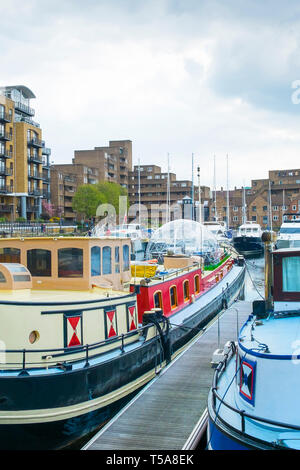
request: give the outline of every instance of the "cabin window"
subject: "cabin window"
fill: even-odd
[[[177,291],[176,286],[172,286],[170,289],[170,297],[171,307],[172,309],[176,308],[178,304],[177,297]]]
[[[14,248],[0,248],[0,262],[3,263],[20,263],[20,249]]]
[[[100,247],[96,246],[95,246],[91,248],[91,276],[97,276],[101,275],[101,251]]]
[[[51,251],[42,249],[33,249],[27,251],[27,267],[30,272],[32,276],[51,276]]]
[[[157,291],[154,295],[153,297],[154,299],[154,308],[158,308],[162,309],[162,295],[161,291]]]
[[[129,245],[124,245],[123,248],[123,271],[128,271],[129,269]]]
[[[115,273],[120,273],[120,252],[119,247],[115,247]]]
[[[284,257],[282,260],[282,276],[283,292],[300,292],[300,279],[299,275],[300,269],[300,259],[299,255],[294,257]]]
[[[103,247],[102,260],[102,271],[104,275],[113,273],[112,272],[111,263],[111,248],[107,246],[105,247]]]
[[[6,279],[3,273],[1,271],[0,274],[0,283],[5,283],[6,281]]]
[[[83,250],[76,248],[65,248],[58,250],[58,277],[71,278],[79,278],[83,276]]]
[[[194,278],[194,284],[195,292],[197,295],[200,291],[200,282],[199,275],[196,275]]]
[[[190,296],[189,293],[189,281],[187,280],[185,280],[183,284],[184,301],[188,301]]]

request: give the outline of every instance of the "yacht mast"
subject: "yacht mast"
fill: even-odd
[[[216,171],[215,158],[215,154],[214,157],[214,209],[215,221],[217,221],[217,215],[216,198]]]
[[[201,202],[201,194],[200,177],[200,167],[199,165],[197,169],[198,177],[198,191],[199,207],[199,223],[202,224],[202,219]]]
[[[271,232],[273,230],[272,225],[272,208],[271,191],[271,183],[269,179],[269,199],[268,197],[269,201],[269,212],[270,228]]]
[[[169,156],[169,152],[167,155],[168,162],[167,179],[167,222],[166,220],[167,224],[170,220],[170,169]]]
[[[245,192],[245,188],[243,185],[242,200],[242,224],[245,224],[246,222],[246,205]]]
[[[138,201],[139,219],[139,223],[141,223],[141,194],[140,177],[140,157],[138,160]]]
[[[194,155],[192,152],[192,216],[192,220],[194,220]]]
[[[229,178],[228,161],[228,153],[226,157],[227,161],[227,212],[227,231],[229,231],[230,220],[229,207]]]

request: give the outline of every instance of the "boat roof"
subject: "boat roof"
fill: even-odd
[[[114,298],[119,297],[126,296],[129,292],[97,287],[87,291],[53,290],[37,290],[33,289],[9,290],[1,290],[1,295],[0,304],[4,302],[15,303],[43,304],[68,303],[81,303],[106,299],[106,301],[109,296]]]
[[[285,248],[280,248],[272,251],[272,253],[278,254],[279,253],[290,253],[299,252],[300,254],[300,246],[299,248],[295,247],[289,247]]]
[[[241,330],[239,339],[241,342],[241,347],[249,350],[252,349],[254,353],[263,354],[271,358],[276,355],[283,356],[290,356],[295,354],[295,342],[299,341],[300,321],[300,309],[298,316],[288,316],[281,318],[272,317],[260,321],[261,324],[257,325],[254,318],[248,321]],[[267,354],[262,346],[267,345],[269,351]],[[255,340],[250,340],[252,336]]]

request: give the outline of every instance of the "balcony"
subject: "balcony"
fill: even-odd
[[[28,161],[29,163],[33,162],[34,163],[38,163],[42,164],[43,162],[43,158],[38,155],[31,155],[29,156],[28,157]]]
[[[13,204],[11,205],[0,204],[0,213],[9,213],[13,212]]]
[[[24,105],[24,104],[19,102],[15,102],[15,109],[22,112],[23,113],[28,115],[29,116],[34,116],[35,114],[35,113],[34,109],[33,109],[28,106]]]
[[[28,139],[27,142],[28,146],[30,146],[38,148],[43,148],[44,144],[44,141],[41,140],[35,137],[34,138]]]
[[[8,159],[13,157],[13,153],[5,149],[1,149],[0,147],[0,157],[3,158],[8,158]]]
[[[0,113],[0,122],[3,123],[11,123],[12,119],[12,117],[7,113],[4,112]]]
[[[39,206],[37,205],[27,205],[26,210],[28,212],[38,212],[39,210]]]
[[[42,195],[42,191],[38,189],[29,189],[28,192],[29,195],[32,196],[40,196]]]
[[[8,186],[0,186],[0,194],[8,194],[13,192],[13,188]]]
[[[42,150],[42,154],[45,155],[49,155],[50,157],[51,153],[51,149],[44,146],[43,146]]]
[[[11,141],[12,139],[12,135],[8,133],[7,133],[4,131],[0,131],[0,140],[7,141]]]
[[[11,169],[5,168],[1,168],[0,166],[0,175],[8,176],[12,176],[13,174],[13,170]]]
[[[49,183],[50,183],[50,178],[48,174],[42,173],[42,178],[44,182]]]
[[[43,179],[43,174],[38,172],[32,172],[28,174],[28,178],[36,179],[41,180],[39,179]]]
[[[44,198],[48,200],[50,200],[51,194],[50,196],[50,192],[46,191],[43,191],[42,196]]]

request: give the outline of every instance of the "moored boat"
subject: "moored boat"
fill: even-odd
[[[291,248],[296,247],[294,248],[300,247],[300,218],[296,219],[286,220],[282,223],[276,242],[276,246],[278,249],[283,248]],[[294,214],[292,215],[297,217]]]
[[[236,250],[241,254],[245,256],[260,256],[263,252],[263,243],[261,238],[262,232],[260,225],[256,223],[249,221],[251,222],[246,222],[240,226],[237,233],[233,238],[233,245]]]
[[[300,450],[300,419],[297,404],[299,385],[299,376],[298,371],[300,356],[298,333],[300,324],[300,249],[292,248],[272,250],[270,242],[270,232],[263,235],[266,242],[265,255],[266,260],[265,301],[253,301],[253,312],[240,330],[238,343],[233,342],[226,344],[223,353],[223,358],[217,366],[208,399],[209,424],[208,429],[208,448],[214,450],[289,449]]]
[[[148,382],[190,342],[209,319],[236,299],[243,289],[245,270],[242,258],[234,259],[223,251],[217,264],[205,267],[201,256],[169,254],[160,266],[155,261],[130,266],[130,239],[115,237],[57,237],[59,238],[0,239],[0,310],[1,314],[0,399],[0,448],[5,449],[47,449],[64,448],[103,425],[142,387]]]

